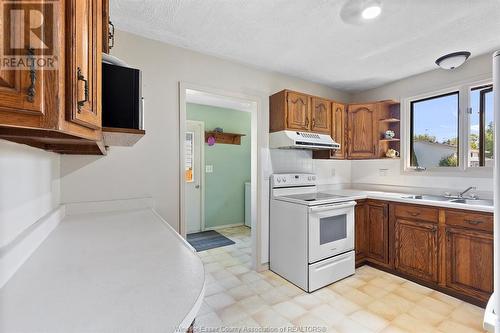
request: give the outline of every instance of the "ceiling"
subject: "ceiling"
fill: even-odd
[[[256,109],[257,106],[255,102],[252,102],[235,98],[219,95],[191,89],[186,89],[186,102],[212,106],[246,112],[251,112]]]
[[[362,22],[348,20],[341,14],[352,2],[366,0],[110,0],[110,15],[116,28],[185,48],[320,83],[345,91],[362,91],[436,68],[434,61],[443,54],[460,50],[469,50],[473,57],[500,48],[500,0],[381,0],[383,7],[382,15],[375,20]]]

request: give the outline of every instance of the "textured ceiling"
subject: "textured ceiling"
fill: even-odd
[[[243,63],[325,84],[338,89],[348,91],[359,91],[373,88],[406,77],[433,69],[435,59],[444,54],[459,50],[468,50],[475,56],[500,48],[500,0],[382,0],[383,10],[381,17],[368,23],[358,24],[341,18],[342,8],[347,5],[348,0],[111,0],[110,7],[111,17],[117,28],[171,44]]]

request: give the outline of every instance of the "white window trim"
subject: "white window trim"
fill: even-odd
[[[468,110],[471,106],[470,95],[470,90],[475,87],[491,84],[493,79],[489,78],[456,85],[422,94],[401,99],[401,166],[403,174],[412,175],[440,176],[447,177],[453,177],[462,176],[484,178],[492,177],[493,173],[493,168],[489,167],[469,167],[468,163],[469,145],[468,140],[470,132],[470,119]],[[411,102],[414,101],[455,92],[459,91],[459,122],[458,126],[459,144],[459,167],[437,167],[429,169],[423,171],[419,171],[410,166],[410,122]]]

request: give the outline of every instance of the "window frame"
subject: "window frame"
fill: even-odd
[[[410,156],[410,161],[409,168],[418,168],[412,165],[411,161],[413,154],[412,154],[414,142],[414,104],[444,97],[455,95],[457,96],[457,155],[458,167],[439,167],[439,169],[443,168],[454,169],[461,167],[460,152],[461,152],[460,145],[461,141],[460,134],[460,90],[449,92],[419,99],[414,99],[410,101],[410,133],[409,131],[410,148],[409,152]]]
[[[488,76],[481,76],[476,80],[463,81],[455,85],[451,85],[445,88],[430,90],[425,93],[413,96],[401,98],[401,170],[402,174],[411,175],[442,176],[447,177],[468,176],[472,177],[485,178],[493,177],[493,167],[469,167],[468,161],[468,154],[470,154],[469,139],[470,131],[471,93],[472,89],[482,86],[487,86],[492,84],[492,78]],[[437,167],[421,170],[411,166],[411,148],[410,143],[413,123],[411,115],[411,103],[414,102],[454,93],[459,91],[458,130],[458,167]]]
[[[479,167],[484,168],[486,163],[485,138],[486,119],[485,114],[486,101],[485,98],[487,93],[493,92],[493,84],[488,84],[472,87],[471,87],[470,91],[480,90],[479,95]],[[472,114],[472,108],[470,105],[469,114]]]

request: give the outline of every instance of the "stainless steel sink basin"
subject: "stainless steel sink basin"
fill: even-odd
[[[411,199],[425,200],[436,201],[449,201],[450,199],[444,196],[432,195],[413,195],[409,196],[405,196],[404,198]]]
[[[493,200],[479,199],[474,199],[458,198],[460,199],[455,199],[449,201],[451,202],[472,205],[493,206]]]
[[[456,198],[444,196],[434,195],[409,195],[402,198],[411,199],[421,200],[438,201],[446,201],[456,203],[472,205],[493,206],[493,200],[481,199]]]

